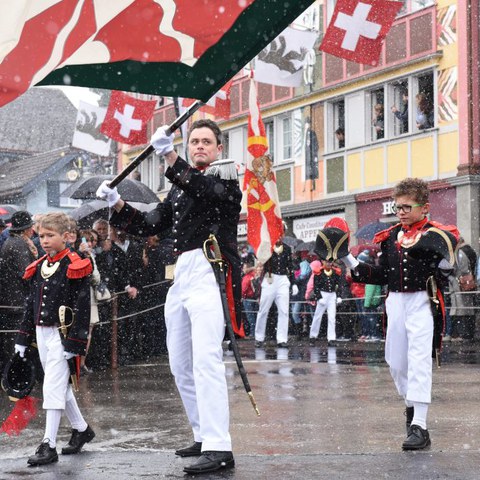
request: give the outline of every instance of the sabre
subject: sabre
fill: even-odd
[[[114,188],[134,170],[136,169],[139,164],[154,152],[154,147],[150,144],[121,172],[110,182],[109,187]],[[176,130],[196,112],[200,108],[205,104],[198,99],[182,114],[173,121],[167,128],[166,135],[169,135]]]
[[[234,354],[238,369],[248,396],[257,415],[260,416],[260,413],[253,395],[240,354],[233,329],[231,321],[226,292],[225,275],[225,263],[222,258],[219,246],[215,236],[211,233],[208,239],[204,242],[203,249],[205,256],[212,266],[219,286],[224,316],[226,327],[227,335],[231,343],[232,350]],[[212,250],[208,247],[212,246],[214,258],[211,257]]]
[[[60,332],[64,340],[67,339],[68,329],[74,322],[74,311],[69,307],[63,305],[59,307]],[[72,387],[75,392],[79,391],[78,381],[77,372],[78,374],[77,365],[77,357],[74,357],[67,360],[69,366],[70,372],[70,378],[72,383]],[[72,322],[68,326],[65,322],[66,311],[67,309],[71,312],[72,318]]]

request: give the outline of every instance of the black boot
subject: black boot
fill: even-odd
[[[402,445],[403,450],[419,450],[428,447],[431,443],[428,430],[424,429],[417,425],[414,424],[410,426],[409,432],[406,439]]]
[[[88,425],[87,428],[84,432],[80,432],[76,429],[72,429],[72,434],[67,446],[62,448],[62,454],[66,455],[69,454],[75,454],[80,452],[84,444],[90,442],[95,436],[94,432]]]
[[[185,448],[179,449],[175,452],[175,454],[182,457],[186,457],[199,456],[201,455],[202,442],[196,442],[196,441],[190,446]]]
[[[30,457],[27,462],[30,465],[34,466],[39,465],[43,465],[56,462],[58,461],[58,456],[56,448],[51,448],[49,444],[49,439],[44,439],[40,445],[36,450],[35,455]]]
[[[184,472],[191,474],[198,474],[217,471],[224,469],[229,469],[234,468],[235,464],[233,455],[231,451],[204,451],[195,463],[184,468]]]
[[[414,415],[414,407],[406,407],[405,411],[406,421],[406,428],[407,436],[409,435],[409,431]]]

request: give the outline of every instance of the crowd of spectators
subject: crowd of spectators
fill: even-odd
[[[174,263],[172,242],[168,238],[150,237],[145,240],[129,236],[123,232],[110,226],[106,220],[100,219],[93,222],[90,228],[79,229],[72,218],[68,247],[82,256],[90,258],[94,267],[91,277],[91,324],[86,358],[82,358],[82,372],[86,374],[92,369],[105,368],[111,364],[112,330],[116,329],[118,364],[127,364],[139,359],[146,359],[166,352],[165,340],[166,334],[163,313],[163,306],[171,280],[167,279],[165,273],[168,266]],[[35,222],[40,216],[32,217],[27,211],[13,213],[9,227],[0,233],[0,271],[0,365],[1,369],[13,354],[14,338],[23,314],[23,307],[27,293],[26,285],[22,278],[26,267],[35,260],[43,255],[35,230]]]
[[[168,277],[169,266],[175,263],[172,242],[166,237],[151,236],[145,240],[130,236],[112,226],[104,219],[96,219],[89,228],[79,230],[73,218],[69,246],[83,256],[89,257],[94,265],[94,273],[91,279],[91,315],[90,338],[86,357],[82,359],[83,372],[110,366],[112,357],[112,330],[116,330],[119,365],[166,353],[163,305],[171,281]],[[321,262],[312,251],[296,250],[292,247],[291,265],[282,265],[288,272],[289,283],[288,341],[309,339],[312,344],[319,338],[328,337],[329,342],[383,342],[385,322],[384,303],[386,293],[380,286],[352,283],[348,269],[342,264],[329,265]],[[13,339],[21,319],[26,292],[22,276],[27,265],[44,255],[34,229],[38,215],[33,217],[27,212],[16,212],[7,227],[0,223],[0,296],[0,368],[7,362],[13,352]],[[449,290],[446,295],[447,317],[444,341],[473,341],[475,337],[478,273],[477,257],[473,248],[462,241],[456,255],[456,266],[449,279]],[[243,266],[242,295],[244,330],[247,338],[254,338],[257,325],[257,316],[263,288],[271,288],[263,265],[257,261],[251,247],[244,245],[239,251]],[[277,336],[278,306],[272,301],[266,322],[266,330],[259,345]],[[375,252],[369,249],[359,253],[358,260],[374,264],[377,260]],[[329,315],[328,328],[321,318]],[[288,346],[282,337],[281,346]],[[334,274],[329,278],[331,268]]]

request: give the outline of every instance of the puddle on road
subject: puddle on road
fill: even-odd
[[[238,342],[243,362],[254,361],[283,361],[292,360],[310,363],[323,363],[358,366],[365,365],[369,366],[380,365],[386,365],[384,357],[384,343],[360,343],[356,342],[340,343],[336,346],[330,348],[325,341],[315,346],[309,346],[307,342],[294,342],[287,348],[278,347],[273,343],[266,342],[265,346],[261,348],[255,348],[253,340],[247,339]],[[445,345],[441,352],[442,364],[480,364],[480,351],[478,343],[468,344]],[[226,356],[234,360],[232,352],[226,352]]]

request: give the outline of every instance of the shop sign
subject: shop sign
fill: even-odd
[[[318,232],[331,218],[336,217],[345,218],[344,213],[335,213],[337,214],[323,215],[319,216],[302,218],[293,220],[293,232],[296,238],[306,242],[315,240]]]
[[[394,215],[394,213],[392,209],[395,202],[393,201],[382,202],[383,209],[382,214],[385,215]]]

